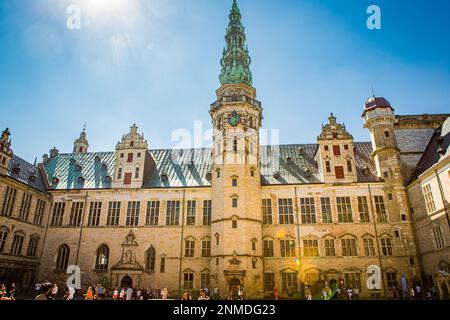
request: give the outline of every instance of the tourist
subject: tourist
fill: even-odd
[[[84,296],[84,300],[93,300],[94,298],[94,294],[92,288],[93,287],[89,287],[86,294]]]
[[[312,299],[312,294],[310,289],[308,287],[306,290],[306,300],[307,300],[311,301]]]
[[[58,291],[58,287],[56,283],[55,283],[52,289],[51,293],[52,294],[48,296],[49,300],[56,300],[57,295]]]
[[[357,300],[359,297],[360,292],[358,287],[354,289],[353,292],[354,299]]]
[[[15,283],[12,283],[11,288],[9,292],[9,297],[11,300],[15,300],[16,288],[16,287]]]
[[[238,300],[244,300],[244,291],[239,284],[238,289]]]
[[[214,287],[213,292],[213,298],[214,300],[218,300],[219,298],[219,289],[216,287]]]
[[[129,287],[126,292],[126,300],[132,300],[133,293],[133,289],[130,287]]]
[[[275,287],[273,287],[273,291],[272,292],[274,299],[275,300],[279,300],[279,292],[277,288]]]
[[[348,301],[349,300],[353,300],[353,290],[352,288],[348,288],[346,292],[347,292]]]
[[[35,297],[35,300],[48,300],[48,296],[50,295],[52,291],[52,287],[51,283],[45,283],[41,285],[40,291],[39,295]]]
[[[104,295],[104,291],[105,291],[102,285],[99,285],[98,292],[98,299],[101,300],[102,300]]]
[[[168,298],[168,289],[166,288],[164,288],[162,292],[162,298],[163,300],[167,300]]]
[[[199,296],[198,300],[210,300],[209,296],[207,296],[207,294],[205,293],[207,293],[205,289],[201,289],[200,292],[200,298]]]
[[[410,299],[414,299],[415,297],[415,292],[413,287],[411,286],[409,294],[410,295]]]
[[[322,291],[322,296],[323,300],[328,300],[328,293],[325,287],[324,287]]]
[[[69,285],[68,290],[68,295],[67,300],[73,300],[74,298],[75,293],[75,289],[74,287]]]
[[[189,301],[187,300],[192,300],[191,297],[188,292],[185,292],[182,297],[182,300]]]
[[[119,296],[119,292],[117,288],[113,291],[113,300],[118,300]]]
[[[420,285],[418,283],[416,286],[416,299],[421,299],[422,297],[422,289]]]

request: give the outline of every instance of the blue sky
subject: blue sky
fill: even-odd
[[[32,162],[55,146],[62,152],[70,152],[86,120],[91,151],[110,151],[134,122],[144,132],[151,149],[172,147],[171,135],[174,130],[184,128],[193,131],[195,121],[203,121],[206,130],[210,126],[209,106],[215,99],[215,91],[219,86],[220,61],[231,0],[0,0],[0,126],[11,128],[14,152]],[[264,129],[280,129],[280,143],[314,143],[330,112],[334,112],[357,140],[369,140],[369,134],[362,126],[361,116],[363,103],[371,94],[371,89],[390,100],[398,114],[450,113],[450,2],[445,0],[424,1],[362,0],[239,0],[251,56],[254,84],[264,108]],[[382,15],[382,30],[369,30],[366,26],[366,8],[372,4],[380,5]],[[66,29],[67,5],[77,3],[82,10],[81,30]]]

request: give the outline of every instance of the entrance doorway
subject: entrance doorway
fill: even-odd
[[[240,280],[235,278],[234,278],[230,280],[229,285],[230,286],[229,290],[232,300],[237,300],[238,298],[238,288],[241,284]]]
[[[124,278],[123,276],[121,283],[121,287],[126,288],[124,289],[131,287],[132,287],[132,278],[129,276],[125,276]]]

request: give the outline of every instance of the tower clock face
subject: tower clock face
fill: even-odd
[[[228,119],[228,123],[232,126],[235,127],[240,124],[241,120],[241,118],[239,114],[235,111],[234,111],[229,115]]]

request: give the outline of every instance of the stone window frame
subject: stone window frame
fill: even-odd
[[[10,250],[10,254],[13,255],[18,256],[22,255],[23,246],[24,240],[26,236],[25,232],[21,230],[20,230],[13,232],[13,238],[12,236],[13,241]]]
[[[380,235],[380,243],[381,255],[386,257],[393,256],[393,249],[392,236],[386,233],[384,233]]]
[[[104,243],[100,245],[96,248],[95,255],[95,259],[94,270],[99,271],[106,271],[109,269],[110,255],[110,249],[108,245]]]
[[[32,257],[36,257],[36,255],[40,238],[38,234],[34,234],[29,237],[29,242],[27,252],[27,256]]]
[[[428,213],[430,214],[436,211],[436,204],[434,198],[433,192],[431,187],[431,183],[428,183],[422,187],[422,190],[426,208]]]
[[[355,235],[347,233],[339,237],[341,246],[341,255],[344,257],[357,257],[359,253],[358,243],[358,239]]]
[[[364,256],[369,257],[373,257],[377,255],[376,253],[376,249],[375,244],[376,246],[376,240],[374,235],[367,233],[362,236],[364,252]]]
[[[65,272],[69,264],[70,254],[70,247],[66,244],[61,244],[58,248],[56,252],[55,261],[55,265],[54,270],[58,272]]]
[[[5,246],[9,236],[10,232],[9,228],[5,227],[7,226],[2,225],[1,227],[0,225],[0,253],[4,252]]]
[[[446,244],[444,236],[442,232],[442,228],[440,224],[435,222],[435,223],[432,224],[431,233],[431,234],[433,238],[434,247],[439,250],[445,248],[446,246]]]

